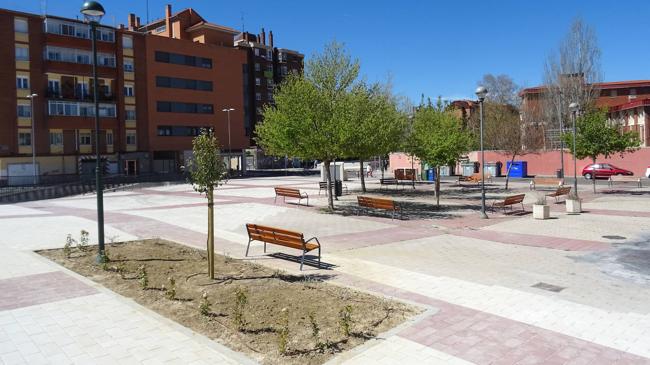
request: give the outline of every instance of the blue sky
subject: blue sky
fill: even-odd
[[[477,82],[486,73],[507,73],[520,85],[533,86],[541,82],[544,60],[565,35],[573,19],[578,16],[595,28],[603,54],[602,68],[605,81],[637,79],[650,79],[650,1],[553,0],[533,1],[522,0],[482,1],[435,1],[431,0],[371,1],[338,0],[322,1],[260,1],[187,0],[171,2],[175,11],[191,6],[209,21],[241,30],[243,13],[246,30],[258,33],[261,27],[273,30],[277,46],[299,50],[308,56],[322,48],[324,44],[334,39],[345,43],[351,53],[361,61],[363,74],[370,80],[384,80],[390,76],[396,92],[418,101],[421,93],[433,97],[463,98],[472,96]],[[103,0],[107,13],[103,23],[111,25],[125,23],[129,12],[136,12],[144,21],[146,17],[146,0]],[[47,13],[74,18],[83,0],[49,0],[47,4]],[[0,0],[0,7],[24,11],[41,13],[43,0]],[[164,5],[171,1],[149,0],[150,19],[163,17]]]

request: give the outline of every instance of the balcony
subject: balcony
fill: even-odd
[[[73,92],[62,92],[58,90],[48,89],[45,94],[48,99],[54,99],[71,100],[87,102],[94,102],[93,93],[85,93],[77,91]],[[99,101],[108,102],[115,102],[116,98],[115,94],[107,93],[103,93],[100,91],[98,99]]]

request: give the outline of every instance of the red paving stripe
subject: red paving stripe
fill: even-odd
[[[84,296],[95,294],[97,290],[90,286],[60,271],[30,275],[0,280],[0,310],[8,310],[69,299]]]
[[[0,219],[6,219],[25,218],[35,218],[48,217],[52,217],[52,215],[51,214],[39,213],[35,213],[33,214],[11,215],[0,216]]]
[[[610,244],[594,241],[572,239],[548,236],[539,235],[505,232],[501,232],[486,230],[457,230],[449,233],[456,236],[466,237],[503,243],[527,246],[539,247],[569,251],[601,251],[610,249]]]
[[[550,364],[650,364],[649,359],[552,331],[432,298],[350,275],[338,273],[334,281],[347,285],[418,303],[436,308],[438,312],[421,320],[397,335],[426,346],[477,364]]]

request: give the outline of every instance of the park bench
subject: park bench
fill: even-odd
[[[530,190],[535,190],[537,186],[549,186],[560,187],[564,185],[564,183],[563,179],[559,178],[545,177],[534,177],[530,182]]]
[[[248,256],[251,241],[259,241],[264,243],[264,251],[266,254],[266,244],[273,244],[291,248],[297,249],[302,251],[300,270],[303,269],[305,254],[313,250],[318,249],[318,266],[320,269],[321,263],[321,246],[319,240],[315,236],[305,241],[303,233],[296,232],[273,227],[254,224],[246,224],[247,231],[249,239],[246,252],[246,256]]]
[[[400,206],[392,199],[380,198],[376,198],[364,196],[357,196],[358,204],[360,208],[368,208],[386,210],[392,211],[391,219],[394,219],[396,213],[400,213],[400,219],[402,219],[402,210]]]
[[[636,183],[639,188],[643,187],[642,186],[641,178],[633,176],[610,176],[608,180],[608,185],[613,188],[613,184],[617,182],[627,183],[632,182],[632,183]]]
[[[396,189],[399,185],[399,181],[395,178],[380,178],[380,190],[384,185],[391,186],[389,185],[394,185]]]
[[[556,189],[557,190],[551,193],[545,195],[548,197],[554,197],[556,201],[556,203],[558,202],[558,198],[562,196],[568,196],[571,190],[570,186],[565,187],[561,186]]]
[[[322,181],[320,182],[319,183],[319,195],[321,194],[321,190],[325,190],[327,196],[329,193],[329,191],[327,181]],[[342,185],[342,190],[346,191],[345,192],[345,194],[348,194],[348,190],[347,185]],[[333,187],[334,189],[334,186]]]
[[[299,205],[302,199],[307,199],[307,206],[309,206],[309,198],[307,193],[301,193],[299,189],[294,188],[278,187],[274,187],[276,195],[274,199],[274,204],[278,196],[282,196],[284,201],[286,202],[286,197],[294,198],[299,199],[298,203]]]
[[[472,182],[477,184],[481,184],[482,177],[480,173],[475,173],[470,176],[459,176],[457,183],[459,185],[463,182]],[[485,181],[491,184],[492,180],[491,174],[487,173],[485,175]]]
[[[525,194],[517,194],[519,195],[514,195],[506,197],[504,200],[497,200],[493,202],[492,207],[493,210],[500,207],[503,208],[504,213],[505,213],[506,207],[510,206],[512,210],[512,206],[517,204],[521,204],[522,210],[522,211],[526,211],[525,210],[523,203],[525,196]]]

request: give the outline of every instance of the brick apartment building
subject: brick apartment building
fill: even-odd
[[[164,18],[143,25],[133,13],[129,15],[127,27],[98,26],[98,79],[100,107],[100,149],[107,173],[130,174],[177,171],[191,153],[191,140],[204,127],[213,128],[225,150],[231,149],[235,166],[240,166],[242,150],[250,146],[255,124],[263,105],[272,101],[272,89],[289,71],[302,69],[302,56],[298,52],[274,48],[271,33],[269,46],[262,34],[256,36],[207,22],[194,9],[186,9],[174,14],[168,4]],[[6,183],[10,176],[31,176],[32,147],[36,149],[38,172],[43,175],[92,174],[95,162],[92,60],[89,26],[81,21],[47,15],[43,16],[0,9],[0,43],[9,53],[0,59],[0,82],[4,85],[0,100],[0,184]],[[28,95],[38,94],[33,100],[33,116]],[[224,109],[230,109],[230,127]]]

